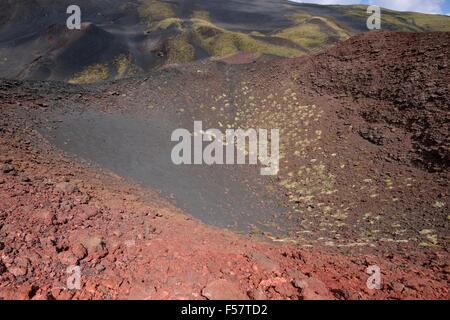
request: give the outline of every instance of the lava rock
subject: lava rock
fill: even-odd
[[[0,166],[0,171],[4,173],[10,173],[14,171],[15,170],[14,166],[9,163],[5,163]]]
[[[297,288],[301,289],[301,294],[304,300],[332,300],[333,296],[327,288],[323,282],[315,278],[304,278],[300,279],[294,279],[293,284]]]
[[[202,291],[202,295],[209,300],[248,300],[248,296],[242,292],[237,284],[224,279],[220,279],[210,282]]]
[[[5,271],[6,273],[7,269],[5,265],[1,259],[0,261],[0,275],[2,275]]]
[[[36,215],[42,223],[46,225],[47,226],[52,226],[56,218],[55,214],[49,209],[42,209],[37,212]]]
[[[71,251],[77,259],[81,260],[85,258],[88,254],[88,253],[87,249],[81,244],[79,243],[72,246]]]
[[[279,270],[280,268],[279,264],[266,256],[260,253],[256,252],[253,252],[247,255],[247,256],[257,263],[257,265],[261,267],[264,270],[268,272],[274,272]]]
[[[78,191],[79,191],[77,186],[75,184],[68,182],[62,182],[55,185],[55,189],[65,194],[72,194]]]
[[[58,258],[60,262],[64,264],[69,266],[78,264],[78,259],[72,252],[68,251],[65,251],[58,254]]]

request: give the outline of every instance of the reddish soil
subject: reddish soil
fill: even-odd
[[[235,65],[206,62],[166,69],[147,77],[85,88],[68,86],[58,83],[1,81],[0,87],[0,297],[4,299],[449,299],[448,207],[448,123],[450,35],[371,33],[351,40],[326,53],[308,58]],[[293,236],[273,242],[259,236],[246,236],[203,224],[180,210],[157,194],[97,166],[69,157],[51,145],[35,129],[43,123],[33,115],[47,115],[61,106],[88,106],[103,109],[136,108],[140,105],[207,105],[216,106],[216,97],[224,92],[236,95],[233,103],[246,106],[249,113],[239,113],[238,124],[255,126],[285,123],[286,132],[298,132],[305,114],[292,111],[286,96],[296,97],[305,104],[317,106],[321,118],[309,130],[324,135],[315,144],[296,147],[294,139],[284,141],[287,157],[278,180],[273,182],[273,194],[298,215],[291,221],[294,227],[312,236]],[[310,181],[324,172],[313,173],[307,182],[299,177],[283,185],[289,173],[317,160],[334,176],[337,192],[322,193],[331,183],[326,178]],[[68,290],[66,268],[78,264],[82,271],[82,290]],[[212,126],[233,117],[239,109],[224,114],[187,108],[186,114],[202,111],[205,121]],[[381,290],[368,289],[366,268],[373,265],[381,267]],[[285,109],[280,110],[274,101],[265,111],[257,110],[267,99],[284,102]],[[299,196],[288,185],[306,183],[308,193]],[[324,216],[322,201],[341,215]],[[394,182],[394,189],[384,186],[387,172]],[[371,212],[380,219],[359,218],[363,212]],[[393,233],[393,223],[399,224],[403,232]],[[349,212],[339,209],[339,204],[353,208]],[[374,182],[377,187],[367,188],[362,185]],[[296,149],[303,152],[296,158],[292,154]],[[258,106],[251,103],[255,99],[261,100]],[[370,62],[377,67],[365,69]]]

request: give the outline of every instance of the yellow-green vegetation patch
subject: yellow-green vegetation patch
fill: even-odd
[[[433,233],[435,231],[431,229],[424,229],[419,232],[421,235],[428,235]]]
[[[176,17],[175,11],[172,5],[163,1],[157,0],[145,0],[142,4],[138,9],[139,14],[141,18],[146,21],[149,25],[162,20],[170,18]]]
[[[152,26],[151,31],[160,30],[165,30],[173,26],[177,27],[178,29],[182,29],[182,20],[178,18],[167,18],[156,23]]]
[[[421,31],[442,31],[446,32],[450,31],[450,17],[441,15],[433,15],[417,13],[399,13],[387,10],[384,10],[383,14],[382,23],[383,28],[383,21],[386,26],[390,26],[400,30],[420,32]]]
[[[422,31],[422,29],[414,24],[414,23],[413,19],[405,19],[402,17],[400,17],[395,14],[391,14],[384,12],[382,17],[382,28],[385,27],[393,27],[401,30],[418,32]]]
[[[204,20],[192,19],[193,25],[193,37],[195,42],[212,56],[226,56],[241,51],[247,52],[269,54],[286,57],[291,57],[303,54],[300,50],[293,48],[275,45],[254,38],[247,34],[229,31]]]
[[[450,17],[443,15],[434,15],[411,12],[398,12],[385,9],[382,9],[382,28],[394,28],[400,31],[413,31],[417,32],[424,31],[442,31],[446,32],[450,31]],[[348,17],[353,17],[365,20],[367,19],[367,6],[359,5],[354,6],[334,7]]]
[[[439,209],[445,207],[446,203],[445,205],[445,202],[439,201],[435,201],[433,205],[434,208],[438,208]]]
[[[281,185],[292,191],[292,193],[289,197],[291,201],[298,203],[309,204],[313,204],[313,198],[318,195],[329,195],[335,193],[336,191],[334,187],[335,179],[334,175],[326,171],[326,166],[322,163],[318,163],[320,164],[308,166],[301,166],[296,175],[298,177],[289,177],[281,182]]]
[[[280,171],[276,183],[285,190],[291,209],[296,209],[314,206],[318,208],[324,204],[319,203],[319,198],[336,193],[335,182],[335,176],[328,171],[325,164],[318,159],[310,157],[310,150],[315,147],[322,136],[322,132],[315,125],[322,115],[323,111],[315,105],[304,105],[298,98],[296,92],[289,88],[281,90],[277,93],[270,93],[260,98],[254,95],[246,82],[241,82],[241,95],[246,102],[238,106],[234,126],[279,128],[280,132],[280,160],[285,164],[284,169]],[[328,206],[323,208],[324,215],[341,221],[347,217],[347,210]],[[295,148],[294,156],[298,159],[303,159],[305,164],[295,168],[290,168],[290,163],[286,156],[286,148]],[[324,222],[324,227],[328,227],[328,223]]]
[[[255,53],[270,54],[285,57],[291,57],[298,56],[303,54],[300,50],[288,47],[275,45],[268,43],[264,41],[257,40],[248,35],[240,33],[233,33],[233,37],[228,37],[228,39],[233,41],[239,51],[251,52]]]
[[[450,17],[443,15],[432,15],[417,13],[405,13],[405,18],[421,28],[425,31],[435,31],[450,32]]]
[[[117,73],[116,77],[118,78],[122,78],[125,74],[127,70],[129,62],[126,56],[120,56],[119,57],[115,59],[114,64],[116,67]]]
[[[349,38],[352,35],[346,30],[337,25],[333,20],[322,17],[312,16],[306,13],[297,13],[291,16],[291,20],[296,24],[294,26],[284,29],[274,34],[275,36],[289,40],[313,52],[325,48],[333,42],[330,34],[326,29],[332,30],[335,34],[335,41],[343,41]]]
[[[209,12],[208,11],[200,10],[196,10],[198,11],[194,11],[191,16],[192,19],[195,19],[207,21],[211,21],[211,16]]]
[[[255,36],[263,37],[266,36],[262,33],[258,31],[254,31],[250,32],[250,35]]]
[[[428,229],[424,229],[419,232],[423,237],[424,237],[426,241],[420,243],[420,246],[425,247],[431,247],[438,246],[438,237],[435,231],[436,230]]]
[[[113,62],[113,66],[115,67],[116,71],[115,79],[121,79],[127,76],[134,75],[138,74],[141,70],[134,64],[130,55],[128,55],[122,54],[115,58]]]
[[[180,34],[168,40],[167,47],[168,57],[166,61],[166,64],[180,63],[185,62],[193,61],[195,58],[195,50],[193,46],[189,42],[186,34]]]
[[[84,84],[97,82],[106,80],[110,77],[110,73],[107,64],[95,64],[87,67],[82,71],[74,75],[68,82],[72,84]]]

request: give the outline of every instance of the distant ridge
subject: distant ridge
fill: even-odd
[[[210,57],[221,57],[240,52],[245,52],[284,57],[293,57],[317,53],[366,30],[367,17],[366,6],[360,5],[341,6],[333,5],[300,4],[282,0],[230,0],[225,2],[220,0],[134,0],[130,1],[112,0],[82,0],[77,3],[82,9],[82,20],[87,23],[81,31],[70,31],[65,28],[66,13],[65,8],[72,2],[49,0],[4,0],[0,5],[0,77],[18,79],[60,80],[75,83],[86,83],[123,78],[175,63],[183,63]],[[384,10],[382,17],[382,28],[387,30],[417,32],[450,31],[450,17],[446,16]]]

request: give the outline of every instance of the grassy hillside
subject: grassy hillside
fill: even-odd
[[[195,5],[191,5],[192,10],[186,10],[179,1],[145,0],[140,7],[139,11],[143,21],[147,24],[149,33],[155,33],[168,29],[172,30],[172,35],[168,37],[166,48],[168,57],[165,63],[184,62],[196,59],[193,48],[198,47],[205,51],[211,56],[224,56],[241,51],[285,57],[292,57],[307,54],[316,53],[347,39],[360,32],[366,31],[367,7],[362,5],[344,6],[328,6],[285,4],[289,10],[279,12],[288,23],[272,30],[251,29],[244,27],[231,27],[229,22],[215,15],[214,8],[209,7],[204,1],[195,1]],[[382,9],[382,27],[389,30],[418,32],[431,31],[450,31],[450,17],[439,15],[432,15],[398,12]],[[281,21],[280,15],[274,15]],[[269,19],[272,13],[267,13]]]
[[[450,17],[443,15],[434,15],[411,12],[398,12],[382,8],[382,28],[394,31],[430,32],[437,31],[446,32],[450,32]],[[351,6],[332,6],[339,12],[350,20],[354,19],[356,21],[364,21],[367,19],[366,6],[358,5]]]
[[[80,0],[79,4],[82,9],[84,22],[90,22],[91,28],[80,32],[68,32],[64,25],[65,13],[61,8],[72,3],[68,0],[19,0],[0,3],[0,77],[61,80],[82,83],[118,79],[157,68],[168,64],[183,63],[207,57],[223,57],[239,52],[245,52],[284,57],[294,57],[319,52],[362,32],[367,32],[366,21],[369,15],[366,11],[367,7],[362,5],[342,6],[329,6],[291,3],[285,0],[117,0]],[[450,16],[391,11],[382,9],[382,28],[388,30],[418,32],[441,31],[450,32]]]

